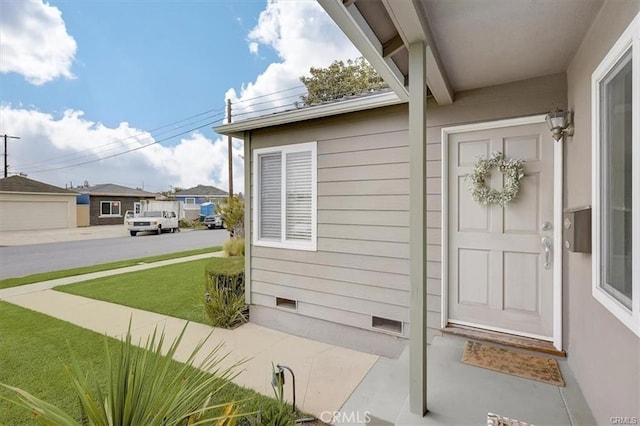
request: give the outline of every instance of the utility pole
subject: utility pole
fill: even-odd
[[[229,181],[229,187],[228,191],[229,199],[233,196],[233,170],[232,147],[232,137],[228,134],[228,159]],[[231,123],[231,100],[227,98],[227,124]]]
[[[7,140],[10,139],[21,139],[18,137],[14,136],[10,136],[6,134],[3,135],[4,141],[4,178],[8,178],[8,163]]]

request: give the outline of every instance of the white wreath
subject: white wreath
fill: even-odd
[[[474,172],[467,176],[470,181],[469,189],[474,200],[483,204],[498,204],[503,207],[509,202],[516,198],[520,188],[520,181],[524,176],[523,167],[524,161],[520,159],[505,159],[503,153],[499,152],[494,152],[489,159],[483,158],[479,158],[475,165]],[[501,191],[487,187],[485,179],[493,167],[497,167],[505,175],[505,179],[503,187]]]

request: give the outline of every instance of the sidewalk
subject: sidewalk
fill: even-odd
[[[262,394],[272,397],[271,380],[272,364],[281,364],[292,368],[296,376],[296,403],[301,409],[320,418],[323,412],[338,411],[367,374],[379,357],[287,334],[248,323],[234,330],[216,329],[203,348],[203,355],[220,343],[224,344],[223,353],[229,352],[228,363],[248,360],[241,367],[242,373],[234,380],[236,384],[250,388]],[[120,338],[125,335],[131,317],[133,341],[142,341],[156,328],[165,331],[167,341],[171,341],[179,335],[188,321],[159,314],[51,290],[53,287],[100,277],[130,272],[212,256],[207,254],[135,266],[0,290],[0,300],[42,313],[112,337]],[[174,359],[184,361],[195,344],[203,340],[214,328],[198,323],[188,323],[181,348]],[[291,382],[287,380],[285,395],[291,399]]]

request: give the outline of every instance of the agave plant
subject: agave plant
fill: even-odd
[[[236,365],[222,368],[222,363],[228,355],[220,355],[222,345],[218,345],[197,364],[196,359],[201,351],[206,339],[197,345],[183,364],[176,364],[173,359],[186,330],[187,325],[164,352],[165,335],[155,330],[147,339],[143,350],[132,343],[131,323],[125,339],[119,342],[118,356],[114,359],[105,338],[106,375],[107,381],[106,389],[101,387],[95,377],[90,377],[82,370],[73,354],[71,365],[65,366],[80,402],[80,424],[100,426],[136,426],[140,425],[159,426],[197,425],[204,424],[233,425],[240,415],[233,403],[213,403],[216,393],[238,374],[234,372]],[[76,417],[47,402],[40,399],[21,389],[4,384],[1,385],[16,392],[17,400],[8,400],[29,410],[45,425],[65,426],[78,425],[79,421]]]

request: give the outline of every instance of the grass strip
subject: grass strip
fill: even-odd
[[[222,247],[216,247],[192,250],[181,252],[127,260],[64,270],[34,274],[26,276],[0,280],[0,289],[19,286],[39,282],[102,271],[131,266],[141,263],[151,263],[164,260],[190,256],[218,251],[220,251]]]
[[[205,268],[213,259],[203,259],[107,277],[56,287],[55,290],[99,300],[105,301],[184,319],[195,322],[208,323],[205,317],[203,304],[205,289]],[[220,262],[226,259],[215,259]]]
[[[105,372],[104,348],[105,338],[113,351],[116,349],[116,340],[66,322],[4,302],[0,302],[0,318],[2,318],[2,330],[0,337],[0,382],[21,388],[48,402],[52,403],[70,413],[78,412],[78,401],[63,365],[71,363],[70,347],[85,371],[94,370],[100,383],[104,385],[107,380],[99,375]],[[241,403],[241,412],[251,412],[277,406],[275,400],[229,382],[216,397],[220,403],[234,401],[249,400]],[[0,398],[0,424],[13,425],[34,425],[34,419],[29,411],[16,406]],[[0,396],[15,399],[15,395],[6,389],[0,387]],[[175,362],[176,372],[180,364]]]

